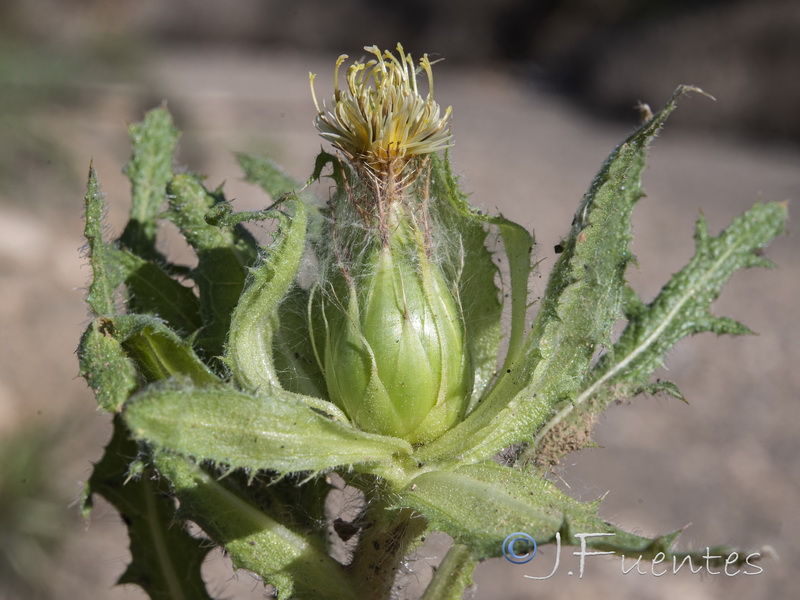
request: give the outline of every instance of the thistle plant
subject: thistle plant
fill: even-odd
[[[391,598],[406,560],[431,531],[446,532],[454,541],[425,592],[425,600],[461,598],[477,562],[509,552],[503,541],[513,532],[526,532],[538,545],[556,543],[665,561],[708,557],[674,548],[679,531],[650,538],[621,530],[598,515],[599,502],[582,503],[561,492],[547,477],[550,467],[569,452],[591,445],[591,426],[612,400],[659,392],[682,398],[675,384],[651,378],[671,348],[684,337],[701,332],[740,335],[750,330],[732,319],[712,315],[709,307],[731,275],[740,268],[771,266],[761,250],[785,228],[786,204],[757,204],[714,237],[701,216],[697,222],[695,255],[647,304],[626,283],[626,270],[633,261],[631,213],[643,194],[640,179],[648,146],[689,87],[682,87],[610,154],[579,204],[540,302],[532,306],[528,283],[535,269],[533,236],[523,226],[471,207],[450,167],[450,108],[443,112],[434,99],[432,66],[426,55],[417,64],[399,45],[395,54],[368,47],[371,59],[350,64],[341,87],[338,61],[333,99],[317,101],[315,126],[334,149],[320,153],[306,185],[292,180],[269,159],[245,153],[237,157],[248,181],[263,188],[274,201],[262,211],[235,212],[221,189],[209,190],[196,174],[175,172],[172,161],[178,135],[166,108],[156,108],[130,130],[134,150],[126,171],[132,186],[131,218],[117,241],[103,239],[104,204],[94,169],[90,167],[86,205],[86,252],[93,274],[87,298],[93,318],[79,344],[80,368],[103,410],[114,414],[114,435],[86,486],[85,511],[98,493],[117,507],[129,529],[132,560],[119,582],[139,584],[153,598],[209,598],[199,570],[212,541],[230,556],[235,567],[257,574],[278,598]],[[175,264],[158,249],[157,232],[160,220],[174,223],[198,256],[194,268]],[[336,486],[359,490],[361,511],[351,520],[326,516],[326,499]],[[277,225],[268,243],[260,244],[243,225],[263,220]],[[307,183],[332,181],[324,203],[312,198]],[[756,553],[728,552],[728,564],[754,560]],[[202,539],[187,533],[187,521],[202,529]],[[509,548],[515,555],[532,549],[523,542]],[[334,559],[343,539],[349,551]]]

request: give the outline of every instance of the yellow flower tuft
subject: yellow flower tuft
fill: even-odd
[[[332,110],[328,110],[324,103],[321,109],[314,92],[314,74],[310,74],[312,95],[318,113],[314,123],[320,135],[345,153],[352,160],[362,163],[377,173],[399,172],[412,156],[429,154],[450,147],[452,142],[449,126],[451,107],[447,108],[443,117],[433,97],[433,80],[430,60],[424,55],[416,69],[411,56],[398,44],[397,49],[399,57],[388,51],[382,52],[375,46],[364,48],[376,57],[366,62],[356,61],[347,69],[345,89],[339,88],[339,69],[348,57],[342,54],[337,61],[334,74],[335,85]],[[424,98],[418,91],[416,73],[420,69],[426,72],[428,80],[428,93]]]

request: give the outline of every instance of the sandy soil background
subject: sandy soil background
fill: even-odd
[[[240,208],[264,206],[268,199],[242,182],[231,152],[249,150],[269,153],[298,178],[306,178],[320,144],[313,129],[307,71],[319,72],[318,89],[327,89],[332,76],[333,55],[172,49],[150,64],[147,87],[117,81],[83,89],[81,104],[68,102],[34,113],[35,130],[56,132],[59,151],[26,173],[0,199],[0,441],[7,450],[15,439],[45,436],[45,458],[17,481],[24,491],[29,477],[43,480],[38,500],[19,510],[35,523],[57,523],[65,538],[38,567],[40,590],[23,598],[143,598],[139,589],[111,587],[127,563],[127,543],[117,514],[101,503],[86,524],[72,505],[110,433],[109,419],[96,413],[90,392],[77,374],[75,347],[88,318],[82,301],[89,272],[80,254],[82,179],[92,159],[109,203],[109,235],[121,232],[128,204],[127,183],[120,171],[128,157],[126,124],[140,119],[144,110],[166,99],[183,132],[178,164],[206,174],[211,187],[221,183]],[[800,290],[800,240],[791,221],[788,233],[766,251],[779,270],[738,273],[715,306],[716,313],[741,319],[760,335],[733,339],[702,335],[680,344],[670,357],[667,376],[681,387],[691,405],[655,397],[611,409],[596,431],[601,448],[569,456],[560,475],[576,497],[590,499],[607,493],[601,513],[619,524],[647,534],[668,532],[692,523],[680,541],[691,548],[723,543],[750,548],[772,546],[781,559],[765,561],[760,576],[622,575],[618,559],[589,559],[583,580],[566,572],[577,568],[569,548],[562,551],[562,567],[553,579],[533,582],[522,575],[546,575],[552,568],[553,554],[544,552],[526,567],[493,560],[477,569],[475,599],[579,598],[790,598],[800,556],[793,542],[800,537],[800,481],[798,427],[800,423],[800,325],[796,309]],[[485,67],[466,68],[445,63],[437,67],[437,98],[454,109],[455,165],[475,203],[535,229],[543,277],[554,262],[553,246],[569,225],[576,204],[609,151],[636,125],[633,110],[628,123],[597,121],[558,96],[504,71]],[[715,232],[757,200],[794,200],[800,197],[800,149],[786,142],[754,143],[680,126],[683,113],[712,115],[727,103],[693,96],[684,100],[653,148],[645,182],[648,197],[637,210],[635,249],[641,266],[630,278],[646,299],[653,296],[665,280],[691,257],[693,222],[701,210]],[[221,556],[213,555],[207,570],[218,598],[263,598],[259,584],[246,574],[230,575]],[[424,563],[435,562],[439,548],[422,548],[416,577],[424,577]],[[7,455],[0,467],[9,470],[23,458]],[[667,96],[640,98],[657,107]]]

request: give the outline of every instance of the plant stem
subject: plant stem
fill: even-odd
[[[472,583],[472,574],[477,563],[473,557],[471,551],[468,546],[461,544],[453,544],[440,565],[435,571],[434,576],[427,588],[421,600],[461,600],[465,589]]]
[[[350,566],[352,580],[362,587],[358,590],[360,597],[366,600],[383,600],[389,598],[396,576],[404,558],[427,529],[427,521],[411,509],[390,510],[383,502],[368,502],[368,506],[362,518],[363,529]]]

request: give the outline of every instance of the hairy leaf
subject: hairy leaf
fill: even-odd
[[[246,181],[259,186],[275,200],[288,193],[298,191],[302,185],[287,174],[270,158],[250,153],[240,153],[235,156],[245,174]]]
[[[474,375],[473,403],[479,399],[495,376],[498,358],[502,307],[495,281],[498,270],[486,245],[487,236],[486,217],[470,206],[451,171],[449,160],[442,160],[433,154],[430,158],[430,193],[435,200],[430,204],[433,218],[442,230],[459,232],[459,245],[454,247],[452,241],[445,240],[441,246],[449,251],[448,262],[443,264],[448,280],[456,282],[456,290],[466,331],[465,341],[471,358]]]
[[[114,261],[125,273],[124,281],[129,295],[128,311],[153,315],[162,319],[173,329],[185,336],[189,336],[199,330],[202,325],[198,300],[192,289],[183,285],[172,277],[160,266],[125,250],[116,250],[112,255]]]
[[[113,333],[113,321],[107,317],[99,317],[92,322],[82,336],[77,352],[80,372],[94,392],[100,409],[107,412],[118,412],[126,400],[139,386],[139,379],[135,363],[130,358],[122,347],[121,343]]]
[[[156,318],[143,315],[126,315],[107,321],[107,330],[119,340],[127,353],[135,362],[145,381],[150,382],[169,379],[187,379],[197,385],[219,383],[218,379],[196,355],[189,344],[183,340]]]
[[[448,230],[460,231],[464,245],[459,285],[467,327],[467,340],[472,344],[478,372],[476,380],[484,384],[477,390],[476,399],[493,408],[481,410],[499,410],[510,396],[504,392],[508,387],[508,381],[521,381],[520,370],[531,370],[530,360],[526,363],[523,345],[525,337],[528,302],[528,282],[532,269],[531,255],[535,243],[531,234],[521,226],[500,216],[484,215],[469,205],[450,169],[449,161],[431,156],[432,169],[431,191],[441,199],[432,207]],[[509,280],[505,287],[506,296],[510,298],[510,326],[506,355],[496,381],[485,401],[482,399],[497,370],[499,346],[501,304],[498,298],[499,291],[494,282],[495,275],[500,272],[485,245],[488,225],[500,232],[508,264]]]
[[[167,494],[165,482],[159,481],[148,466],[137,478],[131,478],[128,473],[130,463],[138,454],[137,444],[129,439],[128,433],[118,417],[114,421],[114,434],[100,462],[95,465],[92,475],[85,488],[83,501],[84,515],[88,516],[92,506],[92,494],[99,494],[111,503],[119,512],[128,529],[132,561],[119,579],[118,584],[135,584],[141,586],[153,600],[210,600],[201,577],[200,568],[209,547],[204,541],[190,536],[184,528],[174,524],[175,501]]]
[[[631,237],[630,218],[635,203],[641,196],[640,176],[644,168],[647,147],[674,108],[678,97],[691,88],[680,87],[664,108],[627,138],[609,157],[594,180],[575,214],[570,231],[563,244],[564,248],[552,272],[536,320],[521,349],[525,362],[515,367],[522,372],[496,383],[497,393],[505,398],[514,397],[511,402],[484,402],[463,422],[426,449],[426,457],[457,454],[462,462],[487,458],[503,448],[531,436],[547,418],[555,404],[575,397],[588,374],[592,357],[600,344],[609,345],[612,326],[621,313],[625,267],[631,259],[629,246]]]
[[[321,600],[344,600],[357,598],[342,567],[302,534],[292,530],[269,513],[228,487],[221,481],[184,457],[159,452],[155,457],[156,467],[171,483],[181,505],[181,515],[194,521],[219,544],[223,545],[236,567],[249,569],[277,588],[279,598],[317,598]]]
[[[750,333],[748,328],[732,319],[712,316],[710,307],[732,274],[739,268],[768,267],[772,264],[761,255],[761,250],[784,230],[787,208],[785,203],[756,204],[715,237],[710,237],[705,219],[701,216],[698,220],[695,236],[696,250],[690,262],[670,279],[650,305],[629,298],[626,312],[629,322],[612,351],[605,355],[594,368],[591,382],[574,401],[564,405],[536,437],[539,444],[552,427],[568,418],[572,422],[586,412],[597,413],[603,410],[613,396],[609,391],[610,386],[621,386],[629,391],[664,391],[682,397],[676,387],[666,382],[648,383],[652,373],[661,366],[668,351],[686,336],[703,332],[738,335]],[[596,402],[588,402],[603,391],[607,392]]]
[[[172,161],[179,134],[173,125],[172,118],[165,106],[148,112],[142,122],[128,127],[133,149],[132,157],[125,170],[131,183],[132,201],[129,221],[120,238],[122,244],[136,254],[147,259],[162,260],[161,254],[156,250],[156,237],[159,214],[166,197],[166,185],[173,175]]]
[[[323,399],[328,399],[327,385],[314,353],[314,348],[309,334],[308,319],[308,309],[312,294],[296,284],[279,305],[277,318],[280,325],[275,331],[272,341],[274,368],[282,387],[296,393]]]
[[[208,192],[196,177],[188,174],[176,175],[168,184],[170,210],[168,215],[197,253],[198,266],[189,274],[199,287],[200,307],[204,325],[196,344],[207,352],[209,357],[222,356],[224,343],[230,324],[230,316],[238,301],[244,285],[246,270],[252,260],[252,253],[248,242],[232,228],[212,226],[205,219],[206,213],[216,204],[223,201],[221,197]]]
[[[411,451],[410,444],[400,439],[366,433],[323,416],[308,407],[302,397],[275,387],[261,390],[257,397],[224,387],[193,388],[188,386],[156,385],[147,388],[132,398],[124,412],[125,420],[135,437],[156,446],[201,460],[208,460],[234,468],[254,470],[272,470],[282,473],[325,470],[337,466],[365,462],[372,463],[391,462],[395,454],[406,455]]]
[[[144,383],[172,378],[185,379],[199,385],[215,383],[220,381],[195,354],[189,344],[154,317],[143,315],[121,315],[116,317],[98,317],[89,327],[82,337],[78,352],[81,373],[95,392],[100,406],[103,410],[117,413],[130,395]]]
[[[87,240],[86,254],[89,260],[92,271],[92,280],[89,286],[87,297],[87,302],[95,315],[112,315],[117,312],[116,303],[116,291],[121,284],[125,277],[125,272],[113,259],[115,249],[105,242],[103,237],[105,205],[94,167],[90,165],[85,200],[85,220],[84,235]]]
[[[231,317],[230,330],[226,351],[226,360],[238,384],[246,390],[256,391],[280,385],[273,361],[273,338],[278,327],[278,306],[294,282],[303,253],[307,222],[307,210],[302,202],[293,199],[290,205],[294,210],[292,218],[276,211],[272,214],[280,219],[280,226],[269,249],[263,249],[261,261],[251,272],[247,285]]]
[[[472,549],[474,558],[479,559],[502,556],[505,537],[516,532],[528,533],[539,544],[559,543],[586,547],[651,560],[662,552],[666,560],[690,556],[699,561],[703,552],[673,552],[672,547],[681,530],[653,539],[626,532],[600,518],[597,514],[600,502],[582,503],[566,495],[549,481],[539,476],[488,461],[462,467],[450,472],[434,471],[418,476],[399,496],[397,506],[412,507],[428,519],[433,529],[444,531],[453,537],[455,541]],[[582,540],[580,534],[606,534],[586,537]],[[744,553],[740,553],[741,563],[745,560]]]

